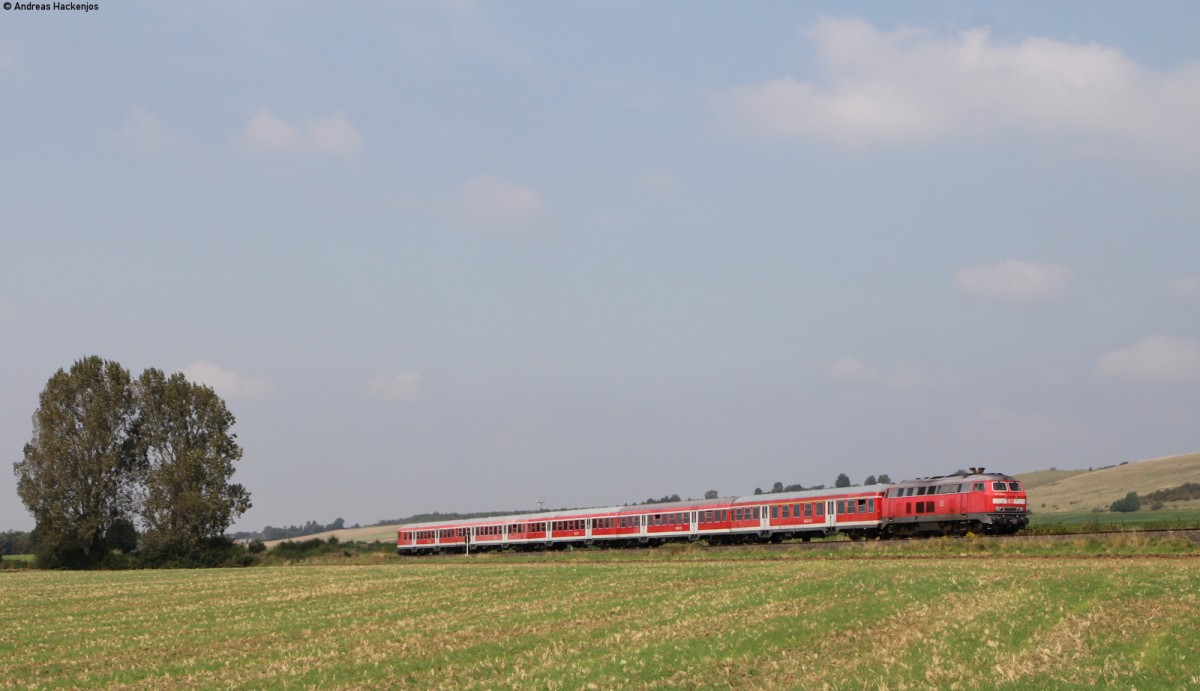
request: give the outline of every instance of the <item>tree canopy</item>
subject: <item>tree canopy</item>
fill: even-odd
[[[19,496],[35,520],[39,553],[50,566],[84,567],[100,563],[110,551],[143,548],[189,553],[203,548],[204,542],[221,536],[234,519],[250,507],[249,493],[240,485],[230,482],[234,464],[243,454],[231,429],[234,419],[212,388],[187,381],[182,374],[167,375],[150,368],[136,382],[120,364],[91,355],[76,362],[69,371],[59,370],[48,381],[33,417],[33,436],[20,461],[14,464]]]

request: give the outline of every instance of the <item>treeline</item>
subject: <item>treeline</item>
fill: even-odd
[[[34,537],[31,532],[10,530],[8,531],[0,532],[0,555],[17,555],[30,554],[34,553]]]
[[[244,532],[234,533],[233,538],[240,540],[259,539],[265,541],[280,540],[306,536],[330,531],[341,530],[346,527],[344,519],[339,517],[329,524],[323,524],[311,519],[304,524],[282,527],[266,526],[260,533]]]
[[[1144,499],[1154,502],[1185,501],[1189,500],[1200,499],[1200,483],[1185,483],[1178,487],[1154,491],[1146,494]]]

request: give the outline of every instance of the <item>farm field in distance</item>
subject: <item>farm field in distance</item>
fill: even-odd
[[[1200,685],[1200,632],[1194,622],[1200,603],[1200,562],[1193,548],[1175,546],[1167,557],[1138,542],[1115,558],[1090,556],[1077,550],[1055,555],[972,553],[974,546],[940,547],[931,541],[906,552],[904,547],[856,550],[851,556],[771,557],[758,553],[715,554],[653,551],[401,559],[375,554],[376,564],[238,569],[101,572],[0,572],[6,621],[0,629],[0,686],[200,687],[273,685],[339,687],[484,688],[732,687],[879,688],[930,687],[1047,688],[1089,685],[1160,688]]]

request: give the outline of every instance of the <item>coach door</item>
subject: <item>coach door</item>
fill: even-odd
[[[836,500],[826,500],[825,525],[829,527],[835,526],[837,521],[836,510]]]

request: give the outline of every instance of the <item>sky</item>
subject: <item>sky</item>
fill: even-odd
[[[227,401],[244,454],[235,476],[253,500],[235,530],[334,520],[367,524],[417,513],[611,505],[664,496],[741,495],[779,483],[812,485],[887,473],[894,481],[981,466],[1008,473],[1105,465],[1200,450],[1200,41],[1200,4],[1099,2],[741,3],[685,2],[142,3],[101,0],[93,11],[0,10],[0,457],[20,461],[40,392],[53,372],[91,354],[119,362],[135,375],[151,366],[210,385]],[[32,529],[9,469],[0,472],[0,529]]]

